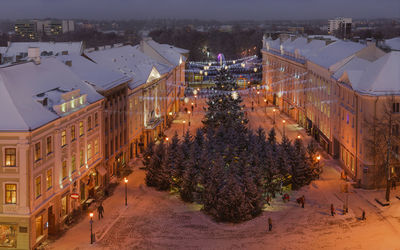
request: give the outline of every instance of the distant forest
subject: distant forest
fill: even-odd
[[[202,32],[189,28],[180,28],[178,29],[159,29],[151,31],[149,34],[154,40],[160,43],[172,44],[178,47],[190,50],[190,55],[189,60],[194,61],[203,61],[215,58],[218,53],[223,53],[226,59],[235,59],[244,56],[258,54],[262,45],[262,41],[263,31],[260,29],[244,29],[234,28],[231,33],[217,30],[211,30],[206,32]],[[207,52],[209,52],[209,58],[207,53]]]

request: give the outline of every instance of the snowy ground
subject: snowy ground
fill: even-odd
[[[283,203],[279,196],[267,207],[262,215],[250,221],[236,225],[216,223],[200,211],[200,205],[183,203],[176,195],[163,192],[158,192],[151,188],[147,188],[144,183],[145,172],[137,168],[141,165],[140,160],[133,162],[136,170],[129,176],[128,191],[128,207],[124,206],[124,186],[119,184],[112,197],[104,202],[105,218],[99,221],[96,217],[94,223],[97,241],[94,245],[90,245],[90,227],[88,218],[69,230],[64,236],[48,245],[46,249],[245,249],[400,249],[400,201],[393,196],[390,208],[382,208],[373,199],[383,196],[383,191],[370,191],[351,188],[348,195],[349,213],[342,215],[342,207],[347,194],[342,193],[340,188],[344,181],[340,180],[340,169],[337,162],[331,159],[323,159],[324,171],[320,180],[314,182],[310,185],[290,194],[292,200],[288,203]],[[191,119],[191,124],[189,128],[187,114],[181,114],[175,121],[167,133],[170,138],[176,130],[181,136],[185,128],[193,131],[201,125],[201,119],[204,114],[200,100]],[[255,99],[255,111],[248,110],[250,121],[249,126],[254,129],[260,126],[267,129],[271,128],[273,115],[272,107],[265,108],[263,101],[259,107]],[[285,132],[291,139],[301,135],[304,140],[310,140],[298,126],[281,114],[276,114],[276,127],[278,131],[278,138],[283,129],[282,119],[286,119]],[[300,208],[294,199],[304,194],[306,198],[305,208]],[[267,217],[273,218],[273,232],[267,232]],[[330,214],[330,206],[332,202],[337,210],[334,218]],[[363,208],[366,212],[367,221],[359,220]],[[250,99],[246,98],[246,106],[251,108]],[[184,128],[182,120],[187,120]]]

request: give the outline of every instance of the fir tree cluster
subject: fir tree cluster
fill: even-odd
[[[227,71],[222,69],[215,87],[221,94],[211,97],[208,101],[208,108],[203,122],[205,127],[197,130],[193,137],[188,131],[181,140],[176,133],[168,146],[162,142],[157,145],[149,145],[145,153],[143,162],[147,170],[146,179],[147,186],[152,186],[159,190],[173,190],[178,192],[182,200],[186,202],[200,202],[203,206],[203,211],[210,215],[218,221],[235,222],[246,221],[260,214],[265,203],[267,194],[273,196],[284,185],[292,185],[294,189],[309,184],[314,177],[312,168],[313,164],[313,158],[304,147],[301,140],[297,138],[293,143],[285,136],[279,144],[276,140],[276,135],[274,129],[270,130],[267,136],[265,131],[260,128],[254,132],[246,128],[247,120],[244,115],[240,97],[234,95],[236,88],[235,83]]]

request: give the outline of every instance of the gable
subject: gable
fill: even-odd
[[[150,73],[146,82],[149,83],[147,82],[152,82],[152,81],[157,79],[161,77],[161,76],[157,69],[153,66],[153,67]]]

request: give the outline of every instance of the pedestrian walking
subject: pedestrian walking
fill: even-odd
[[[301,201],[302,208],[304,208],[305,202],[305,196],[303,195],[302,194]]]
[[[102,217],[103,219],[104,207],[102,206],[102,202],[101,202],[97,209],[98,211],[98,215],[99,221]]]
[[[266,200],[267,205],[271,206],[270,205],[270,201],[271,199],[269,195],[267,195]]]
[[[335,215],[335,211],[334,206],[335,205],[331,204],[331,216],[334,216]]]
[[[272,220],[269,216],[268,221],[269,231],[272,231]]]
[[[362,210],[362,215],[361,220],[366,220],[365,211],[366,210]]]

